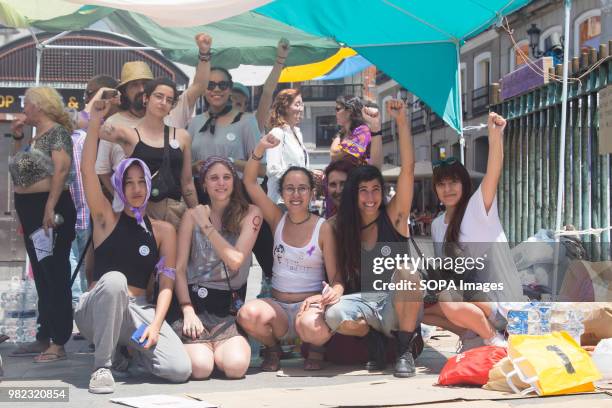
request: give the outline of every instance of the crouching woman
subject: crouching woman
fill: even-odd
[[[150,220],[144,213],[150,193],[151,177],[148,167],[139,159],[125,159],[119,165],[112,178],[115,194],[114,205],[121,211],[115,212],[104,196],[95,169],[100,123],[110,107],[109,101],[98,101],[91,114],[91,121],[83,150],[81,168],[86,199],[93,219],[93,240],[95,260],[93,281],[88,291],[80,299],[75,312],[75,321],[81,333],[95,345],[94,370],[89,383],[89,391],[93,393],[110,393],[114,391],[114,379],[111,370],[113,354],[118,346],[126,346],[130,353],[144,369],[157,376],[172,382],[182,382],[187,380],[191,373],[191,364],[180,340],[164,320],[172,297],[176,251],[176,233],[171,224],[162,221]],[[150,305],[146,299],[146,287],[152,274],[158,272],[159,288],[156,306]]]

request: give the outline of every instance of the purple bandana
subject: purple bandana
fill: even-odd
[[[134,158],[126,158],[120,162],[111,179],[114,190],[113,209],[116,213],[122,211],[126,205],[129,205],[125,196],[123,188],[123,179],[125,171],[135,162],[143,169],[147,190],[145,199],[141,207],[130,207],[130,209],[134,214],[138,224],[148,231],[145,223],[143,217],[150,195],[151,187],[151,176],[149,168],[142,160]]]
[[[176,269],[174,268],[169,267],[165,266],[165,256],[162,256],[156,265],[155,268],[157,272],[156,276],[157,280],[162,274],[171,279],[174,280],[176,279]]]

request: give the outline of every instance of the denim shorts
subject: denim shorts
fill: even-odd
[[[370,327],[384,334],[388,337],[393,337],[393,331],[399,331],[399,323],[393,302],[393,296],[389,293],[356,293],[342,296],[339,302],[326,308],[325,319],[332,332],[336,332],[341,323],[348,321],[352,321],[365,320]],[[418,328],[423,318],[423,307],[421,303],[415,324]]]

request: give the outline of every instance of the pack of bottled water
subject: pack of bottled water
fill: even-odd
[[[574,307],[572,303],[556,302],[552,302],[547,298],[543,298],[542,302],[533,302],[525,303],[520,307],[516,307],[508,311],[507,319],[508,321],[507,330],[509,334],[521,334],[538,335],[552,333],[550,332],[564,331],[568,332],[575,341],[580,345],[580,336],[584,333],[583,316],[582,312]]]
[[[34,281],[30,279],[22,280],[20,277],[14,276],[9,283],[9,289],[0,294],[0,332],[8,336],[10,342],[21,343],[34,341],[38,328],[37,319],[38,315],[37,310],[37,305],[38,299]]]

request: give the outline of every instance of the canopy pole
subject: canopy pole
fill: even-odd
[[[458,89],[458,96],[459,104],[458,108],[459,126],[459,132],[460,154],[460,160],[462,165],[465,165],[465,140],[463,128],[463,120],[462,97],[461,74],[460,48],[458,42],[456,47],[457,59],[457,67]]]
[[[568,82],[569,60],[569,44],[567,40],[564,49],[563,72],[561,122],[559,148],[559,167],[557,203],[556,213],[555,234],[555,248],[552,290],[554,296],[553,300],[557,299],[558,272],[560,247],[560,237],[556,232],[561,230],[563,201],[564,193],[565,151],[565,144],[567,117],[567,104]],[[565,39],[570,39],[570,24],[571,0],[565,0],[564,3],[565,10],[564,35]]]

